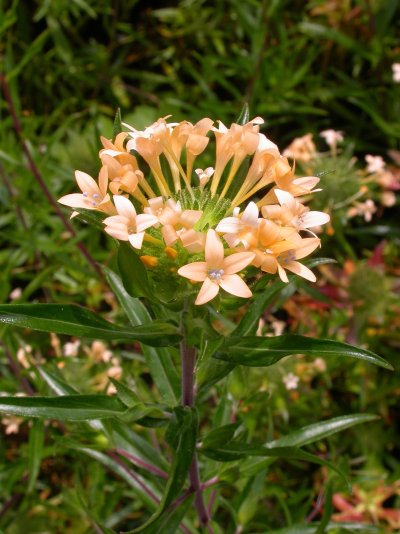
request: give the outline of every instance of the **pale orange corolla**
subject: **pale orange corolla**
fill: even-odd
[[[274,220],[285,226],[292,226],[298,231],[305,230],[309,231],[310,228],[314,228],[329,222],[330,216],[324,212],[312,211],[296,199],[294,197],[291,193],[279,189],[275,189],[275,194],[279,202],[278,204],[263,206],[261,211],[263,216]]]
[[[99,174],[98,183],[89,175],[81,171],[75,171],[75,175],[77,183],[82,193],[75,193],[63,196],[57,201],[62,204],[74,208],[82,208],[92,210],[99,210],[111,215],[115,213],[115,209],[107,192],[108,180],[107,171],[103,166]]]
[[[317,152],[315,143],[314,143],[312,134],[308,133],[301,137],[295,138],[289,146],[283,151],[282,155],[285,157],[291,158],[295,160],[304,162],[308,162],[313,159],[317,156]]]
[[[149,214],[141,214],[137,215],[136,210],[131,201],[124,197],[116,194],[113,198],[118,214],[107,218],[103,222],[106,226],[104,231],[116,239],[123,241],[129,241],[132,246],[137,249],[141,249],[145,233],[145,230],[158,223],[157,217]]]
[[[203,282],[202,286],[195,301],[195,305],[201,305],[207,303],[218,294],[220,287],[229,293],[239,297],[248,298],[252,296],[252,292],[247,285],[237,273],[242,270],[250,264],[254,257],[254,253],[250,252],[238,252],[226,257],[224,255],[224,248],[222,243],[215,231],[210,229],[207,233],[205,248],[205,262],[193,262],[182,267],[178,270],[178,274],[191,280],[197,282]]]
[[[250,249],[255,255],[251,264],[270,274],[278,273],[281,280],[287,283],[288,279],[285,269],[290,271],[310,281],[315,282],[316,278],[312,271],[297,261],[311,254],[320,244],[319,238],[303,238],[292,228],[279,226],[270,220],[264,219],[260,222],[257,246]]]
[[[283,282],[288,282],[288,278],[285,269],[312,282],[316,282],[316,276],[309,268],[297,261],[311,254],[314,250],[320,246],[320,240],[315,237],[311,238],[300,238],[295,244],[293,248],[282,253],[277,256],[278,268],[278,272],[279,276]]]
[[[224,234],[223,237],[230,247],[235,247],[242,243],[246,249],[256,244],[259,222],[259,210],[257,206],[254,202],[250,202],[241,215],[239,212],[240,208],[234,208],[232,217],[227,217],[221,220],[216,227],[216,231]]]
[[[152,215],[156,217],[157,221],[162,226],[161,231],[164,241],[167,246],[172,246],[180,239],[183,245],[190,248],[190,252],[200,252],[204,247],[204,238],[194,231],[194,227],[201,217],[203,212],[200,210],[182,210],[181,203],[171,199],[164,202],[163,197],[149,199],[149,206],[144,208],[144,212]]]

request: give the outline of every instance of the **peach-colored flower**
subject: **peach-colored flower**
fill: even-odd
[[[380,196],[380,201],[383,207],[391,207],[395,205],[396,203],[396,196],[394,192],[392,191],[384,191]]]
[[[131,201],[124,197],[119,195],[114,195],[114,201],[118,215],[112,216],[107,218],[103,221],[106,226],[104,231],[116,239],[124,241],[129,241],[132,246],[137,249],[141,249],[144,236],[144,230],[158,223],[157,217],[149,214],[141,214],[137,215],[135,208]]]
[[[215,231],[210,229],[207,233],[205,248],[205,262],[193,262],[182,267],[178,270],[178,274],[191,280],[203,283],[195,302],[196,305],[200,305],[210,301],[218,294],[220,287],[229,293],[240,297],[249,298],[252,294],[249,288],[239,275],[236,274],[250,264],[255,255],[250,252],[239,252],[224,258],[224,248],[222,243]]]
[[[317,238],[304,238],[297,242],[294,248],[284,252],[277,257],[278,265],[278,273],[282,281],[288,283],[288,278],[285,269],[286,269],[312,282],[316,282],[316,276],[311,270],[296,260],[306,257],[320,245],[320,240]]]
[[[149,200],[149,206],[143,209],[145,213],[153,215],[162,226],[161,232],[166,245],[171,246],[180,239],[188,244],[193,241],[193,233],[188,234],[192,237],[187,236],[186,241],[183,237],[188,230],[192,230],[196,223],[202,215],[202,210],[182,210],[181,203],[169,198],[165,203],[162,197],[157,197]]]
[[[62,204],[74,208],[83,208],[91,210],[99,210],[111,215],[115,213],[115,209],[107,192],[108,180],[107,171],[105,167],[102,167],[99,174],[98,183],[89,175],[81,171],[76,171],[75,175],[78,185],[82,192],[81,194],[77,193],[67,195],[62,197],[57,201]]]
[[[235,175],[245,157],[253,154],[257,151],[264,151],[271,145],[275,146],[263,134],[259,134],[259,125],[265,122],[259,117],[256,118],[243,125],[233,123],[229,129],[219,120],[219,128],[213,128],[216,139],[216,158],[215,171],[210,188],[212,195],[216,194],[222,174],[229,160],[233,158],[232,164],[221,193],[222,198],[229,189]]]
[[[239,208],[234,208],[232,217],[227,217],[221,220],[215,230],[224,234],[224,238],[230,247],[234,247],[241,243],[247,248],[254,246],[257,240],[257,233],[259,222],[259,210],[254,202],[250,202],[247,206],[242,214],[239,214]]]
[[[293,195],[288,192],[275,188],[275,194],[279,201],[279,205],[270,205],[262,207],[262,213],[264,217],[279,221],[280,224],[294,227],[297,231],[304,230],[308,230],[319,226],[328,223],[330,219],[329,215],[323,212],[315,211],[311,211],[299,201],[295,199]]]
[[[291,250],[295,247],[295,242],[302,238],[296,234],[293,228],[288,229],[280,226],[270,220],[261,219],[259,224],[258,239],[257,244],[250,249],[255,255],[252,265],[259,268],[263,271],[274,275],[278,270],[278,256],[284,252]]]
[[[317,153],[315,144],[313,141],[313,137],[311,133],[309,133],[301,137],[295,138],[289,146],[283,151],[282,155],[288,158],[291,158],[298,161],[307,162],[315,158]]]
[[[363,216],[366,222],[370,222],[373,215],[377,210],[376,206],[373,200],[369,199],[362,203],[356,203],[355,205],[348,209],[347,214],[348,217]]]

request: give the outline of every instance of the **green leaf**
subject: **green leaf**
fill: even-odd
[[[142,351],[151,374],[154,381],[163,401],[170,405],[176,405],[180,396],[180,378],[173,364],[172,357],[172,349],[164,348],[154,348],[146,346],[142,346]],[[104,268],[107,280],[130,321],[134,326],[146,324],[152,325],[152,319],[147,309],[139,299],[131,297],[127,292],[119,276],[109,269]]]
[[[170,474],[161,502],[155,514],[144,524],[126,534],[131,534],[139,532],[149,533],[154,531],[152,529],[148,530],[162,515],[163,513],[179,495],[186,480],[188,472],[192,462],[195,450],[198,422],[197,412],[195,408],[191,408],[187,407],[178,407],[174,409],[175,419],[174,423],[174,428],[177,433],[177,443]]]
[[[243,125],[249,122],[249,106],[247,102],[245,102],[243,106],[240,114],[236,121],[238,125]]]
[[[123,285],[128,294],[134,297],[147,297],[151,299],[155,299],[150,287],[146,269],[136,253],[131,246],[123,243],[119,245],[118,254],[118,265]]]
[[[29,446],[28,444],[29,452],[28,459],[29,465],[29,476],[27,486],[27,492],[29,493],[33,491],[40,469],[43,452],[44,436],[44,421],[36,420],[32,422],[29,434]]]
[[[129,329],[109,322],[87,309],[76,305],[68,304],[7,304],[0,306],[0,322],[13,326],[23,327],[46,332],[53,332],[59,334],[64,334],[97,339],[138,341],[155,346],[174,344],[180,339],[175,326],[154,320],[150,325],[142,325]]]
[[[104,230],[104,226],[103,222],[104,218],[104,213],[95,210],[91,210],[83,208],[74,208],[74,212],[75,211],[79,213],[78,219],[80,219],[92,226],[102,231]]]
[[[201,439],[203,448],[213,448],[231,441],[236,431],[240,425],[240,423],[231,423],[212,430]]]
[[[176,534],[180,523],[185,516],[193,500],[193,495],[189,495],[184,501],[179,503],[179,505],[172,504],[157,520],[142,531],[146,534]]]
[[[332,340],[316,339],[304,336],[291,334],[274,337],[264,337],[250,336],[242,338],[229,338],[220,350],[222,351],[214,357],[223,360],[242,365],[256,367],[266,367],[272,365],[286,356],[300,354],[322,357],[346,357],[359,359],[393,371],[392,365],[381,357],[365,349],[358,348],[348,344]]]
[[[259,320],[261,316],[276,294],[287,285],[283,282],[277,281],[271,285],[260,294],[256,296],[252,303],[249,306],[244,316],[235,330],[231,333],[231,337],[238,337],[247,336],[255,333],[257,329]]]
[[[352,414],[350,415],[340,416],[303,427],[273,441],[266,443],[266,447],[297,447],[306,445],[318,441],[355,425],[372,421],[378,420],[379,416],[372,414]]]
[[[135,392],[122,383],[111,377],[109,379],[116,389],[117,396],[120,401],[128,407],[131,408],[135,407],[140,401],[139,397],[137,396]]]
[[[200,448],[199,452],[212,459],[217,461],[226,462],[243,459],[249,456],[254,456],[269,457],[287,459],[300,460],[328,467],[336,472],[346,483],[350,487],[346,477],[335,465],[330,462],[315,455],[302,450],[296,447],[285,447],[269,448],[262,446],[256,446],[245,443],[231,442],[216,448]]]
[[[101,395],[70,395],[72,396],[49,397],[0,397],[0,412],[19,416],[52,419],[78,421],[84,421],[94,419],[112,418],[124,414],[126,408],[117,398]]]
[[[116,136],[121,132],[122,132],[122,123],[121,112],[120,108],[117,108],[117,109],[114,120],[113,127],[113,135],[112,139],[115,140]]]
[[[338,417],[305,426],[275,440],[265,443],[265,446],[269,448],[280,447],[299,447],[310,444],[330,436],[336,433],[361,423],[369,422],[377,419],[380,417],[370,414],[353,414]],[[246,460],[241,467],[241,471],[244,476],[251,476],[257,473],[262,469],[268,466],[271,461],[267,459],[252,458]]]
[[[115,272],[108,268],[103,266],[102,268],[105,274],[108,283],[114,294],[117,298],[126,315],[133,326],[137,326],[151,321],[151,318],[147,311],[143,312],[144,307],[139,299],[131,296],[127,291],[120,277]]]

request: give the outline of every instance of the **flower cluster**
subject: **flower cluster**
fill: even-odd
[[[251,291],[239,273],[251,265],[266,273],[277,274],[283,281],[288,282],[286,269],[314,282],[316,276],[298,260],[307,256],[319,246],[320,241],[311,229],[329,222],[329,216],[322,212],[310,211],[301,198],[313,192],[320,178],[312,176],[298,178],[286,157],[280,154],[278,147],[259,131],[263,120],[258,117],[245,124],[233,124],[228,128],[219,121],[216,127],[211,119],[205,118],[195,124],[185,121],[173,123],[163,118],[141,131],[124,124],[128,131],[119,133],[113,141],[101,137],[103,148],[100,152],[101,167],[97,181],[84,172],[76,171],[76,179],[81,192],[64,196],[59,200],[62,204],[78,209],[98,210],[108,216],[103,221],[107,233],[118,240],[127,242],[138,251],[144,264],[150,267],[157,265],[158,257],[145,253],[158,247],[159,255],[166,254],[177,261],[175,272],[193,282],[203,282],[195,304],[204,304],[216,296],[220,288],[236,296],[251,297]],[[210,165],[211,151],[206,150],[213,136],[215,143],[214,165]],[[202,168],[194,168],[199,155],[206,163]]]

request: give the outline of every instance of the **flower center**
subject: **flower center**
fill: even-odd
[[[213,281],[219,282],[224,274],[224,270],[222,269],[210,269],[209,271],[208,269],[208,274],[209,278]]]
[[[93,193],[95,194],[89,195],[89,193],[85,191],[82,193],[85,200],[93,206],[98,206],[99,204],[99,200],[98,200],[100,196],[98,193]]]
[[[290,250],[286,252],[282,260],[283,263],[287,265],[289,262],[297,260],[296,259],[296,255],[294,250]]]

